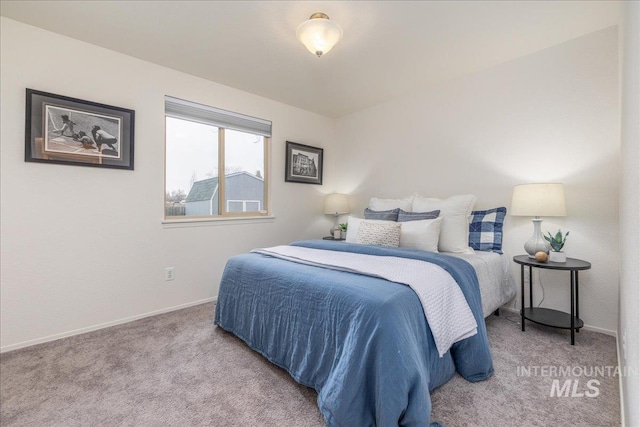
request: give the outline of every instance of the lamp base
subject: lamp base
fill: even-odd
[[[548,254],[550,249],[548,244],[544,238],[541,232],[541,227],[542,219],[537,217],[532,220],[534,227],[534,232],[531,238],[525,243],[524,248],[530,258],[535,258],[535,254],[538,252],[544,252]]]
[[[335,231],[341,232],[340,231],[341,229],[339,225],[339,216],[337,213],[333,216],[335,216],[334,220],[334,224],[329,233],[330,233],[331,236],[335,236]]]

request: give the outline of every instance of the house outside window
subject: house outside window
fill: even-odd
[[[268,174],[269,146],[272,122],[166,96],[165,101],[165,150],[165,219],[170,220],[229,217],[268,216]]]
[[[227,211],[232,212],[255,212],[260,210],[260,206],[261,204],[260,200],[227,200]]]

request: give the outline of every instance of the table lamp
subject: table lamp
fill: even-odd
[[[339,215],[349,213],[349,207],[348,196],[344,194],[330,194],[325,197],[325,215],[335,215],[334,225],[330,231],[330,236],[335,236],[334,232],[340,230],[338,222]]]
[[[535,254],[541,251],[547,253],[549,252],[549,246],[542,234],[541,229],[542,217],[555,217],[566,216],[566,209],[565,196],[563,184],[555,183],[536,183],[534,184],[523,184],[514,186],[510,211],[512,216],[528,216],[533,217],[534,232],[532,237],[525,243],[524,247],[530,258],[534,258]]]

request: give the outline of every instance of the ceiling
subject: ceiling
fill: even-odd
[[[1,1],[0,12],[3,16],[129,55],[330,117],[339,117],[377,104],[394,97],[484,69],[618,23],[620,4],[611,1],[318,1]],[[314,12],[325,12],[344,29],[344,38],[333,50],[320,58],[311,55],[295,37],[296,27]]]

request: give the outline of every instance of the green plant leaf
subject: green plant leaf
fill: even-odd
[[[561,251],[566,241],[566,239],[570,232],[568,232],[563,236],[560,228],[554,237],[548,230],[547,233],[548,237],[543,235],[544,239],[549,243],[552,249],[557,252]]]

